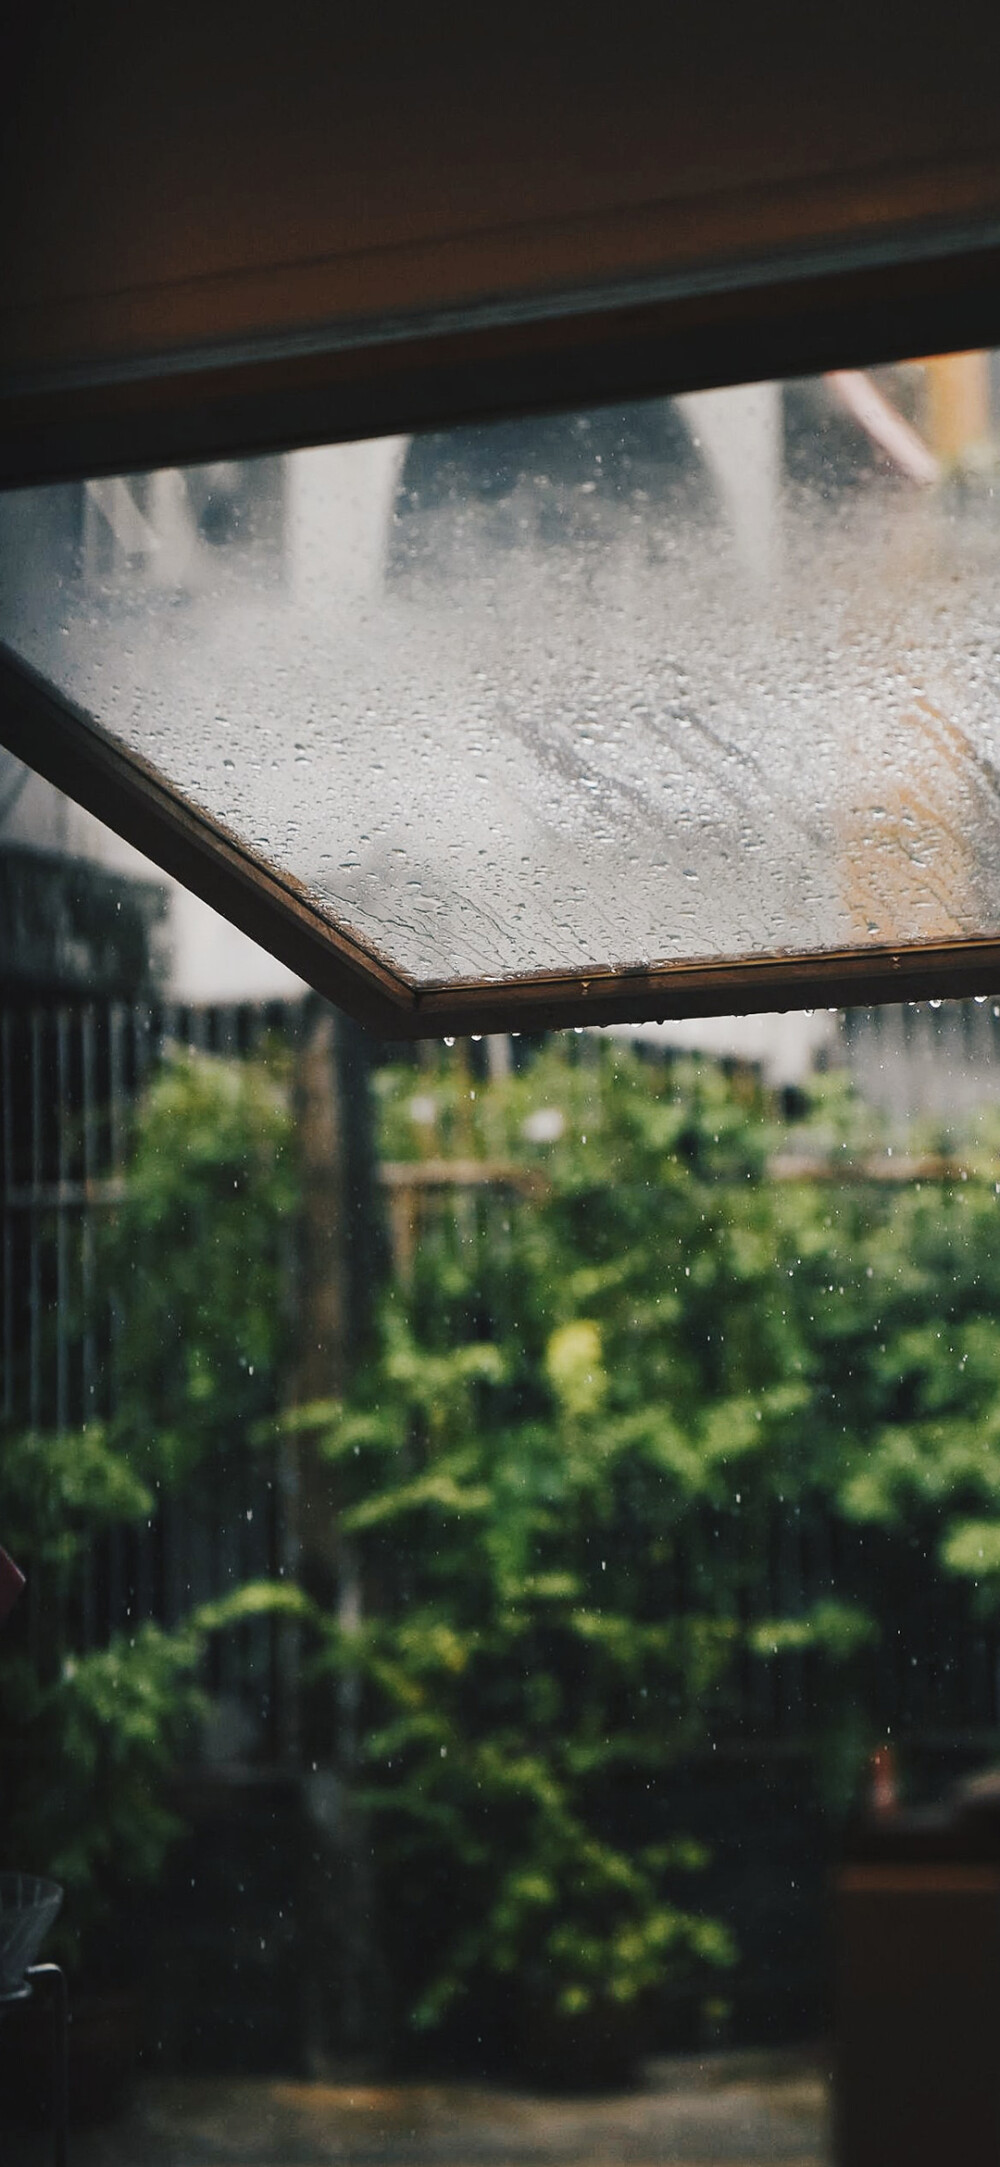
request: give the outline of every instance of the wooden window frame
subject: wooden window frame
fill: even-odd
[[[1000,236],[978,219],[971,228],[945,226],[755,267],[745,261],[694,280],[530,302],[503,315],[466,309],[434,322],[367,325],[330,343],[260,342],[244,353],[172,355],[131,372],[96,371],[59,383],[41,381],[0,395],[0,485],[17,486],[268,451],[520,413],[535,413],[1000,344]],[[266,947],[305,980],[383,1038],[403,1038],[804,1007],[968,996],[1000,989],[1000,940],[969,940],[622,969],[551,971],[513,979],[416,985],[386,959],[331,925],[296,884],[258,865],[240,843],[9,652],[0,646],[0,742]]]

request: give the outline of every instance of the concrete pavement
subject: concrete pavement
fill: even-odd
[[[73,2140],[70,2167],[749,2167],[766,2162],[786,2167],[828,2167],[827,2072],[817,2056],[728,2053],[649,2063],[643,2085],[631,2093],[595,2098],[555,2098],[472,2084],[365,2084],[292,2082],[268,2079],[156,2079],[144,2081],[127,2113],[110,2128],[79,2133]],[[2,2149],[4,2167],[47,2167],[49,2152],[42,2137],[7,2134]]]

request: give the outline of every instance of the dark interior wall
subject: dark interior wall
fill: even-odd
[[[374,11],[336,9],[308,0],[281,11],[92,1],[76,11],[50,5],[20,12],[18,66],[8,72],[4,119],[9,192],[3,252],[4,356],[25,363],[99,345],[165,343],[261,329],[291,308],[299,318],[352,315],[605,276],[691,254],[754,241],[766,247],[815,221],[820,191],[864,184],[869,221],[878,222],[917,167],[939,166],[937,209],[955,207],[946,174],[999,151],[994,79],[1000,44],[997,14],[977,0],[919,13],[895,0],[875,11],[853,0],[836,15],[780,0],[755,8],[628,1],[612,12],[587,0],[568,16],[553,0],[480,10],[446,3],[415,11],[395,1]],[[727,226],[724,199],[740,195],[742,227]]]
[[[395,331],[481,311],[560,313],[555,297],[660,282],[687,295],[792,261],[798,280],[882,253],[889,263],[941,248],[996,246],[1000,209],[1000,131],[995,94],[1000,17],[981,0],[918,11],[893,0],[875,11],[853,0],[835,13],[782,0],[755,7],[628,0],[614,11],[586,0],[570,14],[553,0],[482,9],[446,5],[344,10],[307,0],[280,11],[98,0],[74,10],[49,4],[21,10],[4,77],[0,243],[0,398],[5,428],[39,429],[34,462],[56,459],[39,417],[71,412],[78,433],[110,394],[150,443],[169,409],[187,408],[188,442],[209,458],[225,429],[214,413],[219,366],[240,368],[277,342],[306,406],[299,430],[359,426],[367,409],[334,383],[337,349],[361,343],[364,381],[394,368]],[[292,440],[297,422],[289,409],[228,421],[228,440]],[[406,356],[407,396],[415,418],[434,404],[420,395],[421,364]],[[438,416],[475,397],[465,379],[440,387]],[[950,340],[928,338],[912,350],[990,341],[964,327]],[[665,383],[673,368],[669,326],[658,357]],[[485,407],[505,404],[501,381],[480,390]],[[868,336],[886,342],[874,293]],[[316,406],[316,364],[332,395]],[[624,391],[628,354],[609,369]],[[558,396],[535,372],[534,397]],[[528,378],[506,394],[528,400]]]

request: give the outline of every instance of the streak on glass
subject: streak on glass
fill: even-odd
[[[1000,507],[990,477],[991,362],[980,356],[859,376],[744,388],[559,417],[509,422],[11,496],[0,509],[4,579],[0,631],[13,648],[277,871],[298,881],[318,910],[418,982],[505,978],[541,970],[763,956],[1000,935]]]

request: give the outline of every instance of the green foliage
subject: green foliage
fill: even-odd
[[[277,1048],[267,1060],[231,1062],[180,1052],[157,1071],[142,1103],[131,1156],[125,1205],[110,1225],[103,1248],[103,1276],[119,1297],[114,1379],[115,1430],[132,1468],[168,1483],[197,1479],[229,1444],[245,1450],[256,1423],[271,1411],[288,1333],[289,1277],[288,1241],[297,1195],[296,1167],[282,1059]]]
[[[438,1143],[543,1169],[548,1193],[470,1226],[467,1206],[444,1211],[424,1233],[409,1286],[389,1290],[379,1353],[347,1406],[310,1411],[327,1457],[338,1467],[343,1528],[361,1562],[368,1614],[355,1628],[328,1628],[325,1662],[362,1680],[366,1696],[362,1783],[411,2022],[433,2025],[492,1976],[518,1979],[518,1994],[567,2018],[648,1999],[732,1963],[732,1935],[691,1901],[702,1854],[676,1822],[670,1773],[727,1704],[752,1592],[752,1552],[730,1540],[731,1524],[808,1480],[808,1355],[797,1316],[772,1300],[787,1233],[762,1173],[768,1138],[758,1102],[749,1111],[716,1070],[688,1067],[679,1078],[611,1047],[597,1066],[576,1067],[554,1046],[522,1077],[484,1088],[455,1073],[436,1077]],[[830,1609],[795,1629],[836,1663],[855,1649],[847,1618]],[[409,1079],[381,1078],[388,1146],[406,1153]],[[531,1114],[540,1108],[563,1116],[559,1140],[531,1144]]]
[[[995,1175],[1000,1139],[995,1119],[987,1119],[962,1151],[962,1168],[953,1178],[909,1183],[876,1196],[861,1189],[842,1198],[835,1219],[829,1212],[799,1282],[809,1332],[814,1448],[830,1472],[837,1509],[848,1521],[892,1534],[942,1562],[948,1572],[969,1576],[986,1592],[1000,1588],[1000,1557],[986,1529],[1000,1509],[1000,1201]]]
[[[296,1176],[281,1069],[180,1058],[155,1079],[140,1116],[126,1199],[101,1251],[119,1309],[115,1416],[71,1436],[12,1435],[0,1454],[0,1536],[30,1569],[34,1604],[0,1642],[0,1839],[5,1857],[65,1879],[78,1928],[90,1935],[159,1867],[173,1832],[165,1779],[196,1733],[206,1641],[272,1610],[310,1624],[319,1687],[336,1678],[357,1755],[351,1774],[373,1847],[386,1950],[409,2021],[425,2029],[505,1991],[569,2024],[616,2008],[643,2015],[664,1991],[707,1991],[737,1951],[698,1888],[707,1853],[686,1827],[678,1771],[737,1732],[753,1699],[791,1679],[828,1801],[844,1806],[885,1723],[876,1653],[897,1631],[893,1573],[906,1556],[987,1612],[1000,1606],[1000,1137],[987,1126],[964,1150],[965,1178],[876,1186],[849,1168],[884,1142],[839,1078],[823,1079],[791,1134],[748,1078],[689,1061],[666,1067],[617,1044],[567,1040],[548,1047],[523,1074],[485,1084],[458,1058],[377,1078],[386,1155],[491,1159],[496,1181],[427,1206],[411,1268],[387,1289],[376,1349],[344,1404],[297,1409],[284,1426],[328,1462],[342,1548],[361,1596],[321,1619],[296,1591],[259,1584],[227,1594],[169,1634],[151,1626],[84,1649],[81,1590],[95,1539],[151,1518],[169,1492],[195,1502],[221,1464],[270,1435],[288,1326],[288,1233]],[[806,1586],[795,1560],[799,1543],[825,1544],[834,1530],[838,1563]],[[794,1147],[801,1175],[773,1182],[767,1164]],[[840,1181],[808,1174],[810,1153],[844,1165]]]
[[[134,1634],[118,1633],[108,1646],[79,1652],[81,1587],[97,1536],[149,1516],[153,1497],[105,1432],[95,1424],[75,1433],[5,1435],[0,1456],[0,1527],[28,1574],[29,1593],[0,1647],[0,1730],[4,1743],[0,1796],[0,1838],[4,1863],[51,1874],[68,1890],[64,1954],[75,1961],[83,1942],[100,1927],[117,1895],[155,1876],[175,1826],[162,1798],[163,1776],[197,1711],[191,1680],[200,1650],[191,1632],[171,1636],[148,1624]]]
[[[820,1602],[798,1616],[764,1620],[751,1626],[748,1634],[749,1646],[757,1654],[765,1657],[820,1649],[836,1661],[843,1661],[879,1637],[874,1622],[859,1606],[829,1599]]]
[[[943,1559],[951,1571],[971,1579],[983,1592],[985,1608],[994,1608],[1000,1600],[1000,1520],[954,1521],[942,1546]]]
[[[388,1292],[379,1351],[346,1405],[308,1413],[338,1474],[344,1528],[363,1578],[365,1616],[351,1628],[327,1626],[325,1663],[361,1682],[364,1698],[362,1779],[390,1932],[412,2022],[432,2025],[496,1974],[567,2016],[647,1997],[733,1960],[732,1938],[696,1905],[699,1854],[680,1825],[673,1778],[683,1758],[733,1732],[754,1674],[792,1675],[830,1807],[848,1804],[884,1721],[871,1654],[896,1627],[884,1545],[907,1544],[1000,1599],[1000,1258],[994,1137],[966,1149],[968,1179],[879,1187],[849,1170],[886,1144],[841,1077],[822,1079],[791,1135],[750,1082],[702,1063],[648,1064],[630,1048],[552,1043],[520,1076],[486,1083],[456,1059],[378,1078],[387,1155],[489,1158],[535,1177],[534,1196],[462,1197],[426,1214],[411,1273]],[[822,1543],[840,1522],[847,1576],[805,1593],[773,1560],[802,1534]],[[795,1149],[801,1178],[770,1180],[768,1159]],[[845,1167],[841,1182],[809,1175],[809,1159]]]
[[[205,1703],[199,1679],[209,1638],[271,1612],[302,1614],[298,1592],[264,1582],[236,1589],[169,1632],[149,1621],[93,1646],[85,1627],[85,1590],[97,1570],[101,1540],[153,1521],[163,1496],[182,1493],[189,1507],[222,1454],[249,1447],[252,1427],[274,1405],[287,1313],[286,1225],[295,1197],[290,1122],[279,1068],[178,1056],[157,1073],[140,1107],[124,1200],[100,1249],[103,1286],[118,1310],[117,1394],[111,1419],[67,1433],[10,1432],[0,1441],[0,1534],[28,1575],[28,1591],[0,1641],[0,1860],[51,1875],[68,1890],[60,1929],[63,1959],[93,1968],[112,1929],[127,1921],[138,1891],[155,1880],[179,1825],[168,1803],[168,1781],[179,1757],[195,1749]]]
[[[201,1650],[193,1635],[171,1635],[148,1623],[133,1636],[117,1634],[109,1645],[78,1657],[67,1654],[56,1677],[45,1680],[28,1654],[5,1657],[0,1664],[0,1713],[6,1744],[2,1826],[4,1861],[52,1874],[67,1890],[63,1953],[75,1968],[114,1912],[133,1900],[137,1890],[154,1879],[179,1825],[164,1800],[164,1782],[201,1709],[193,1677]]]
[[[104,1426],[93,1423],[79,1431],[55,1433],[15,1432],[5,1435],[0,1463],[0,1503],[5,1547],[14,1555],[31,1560],[35,1570],[62,1577],[81,1561],[97,1534],[118,1524],[139,1520],[153,1510],[152,1493],[108,1437]]]

